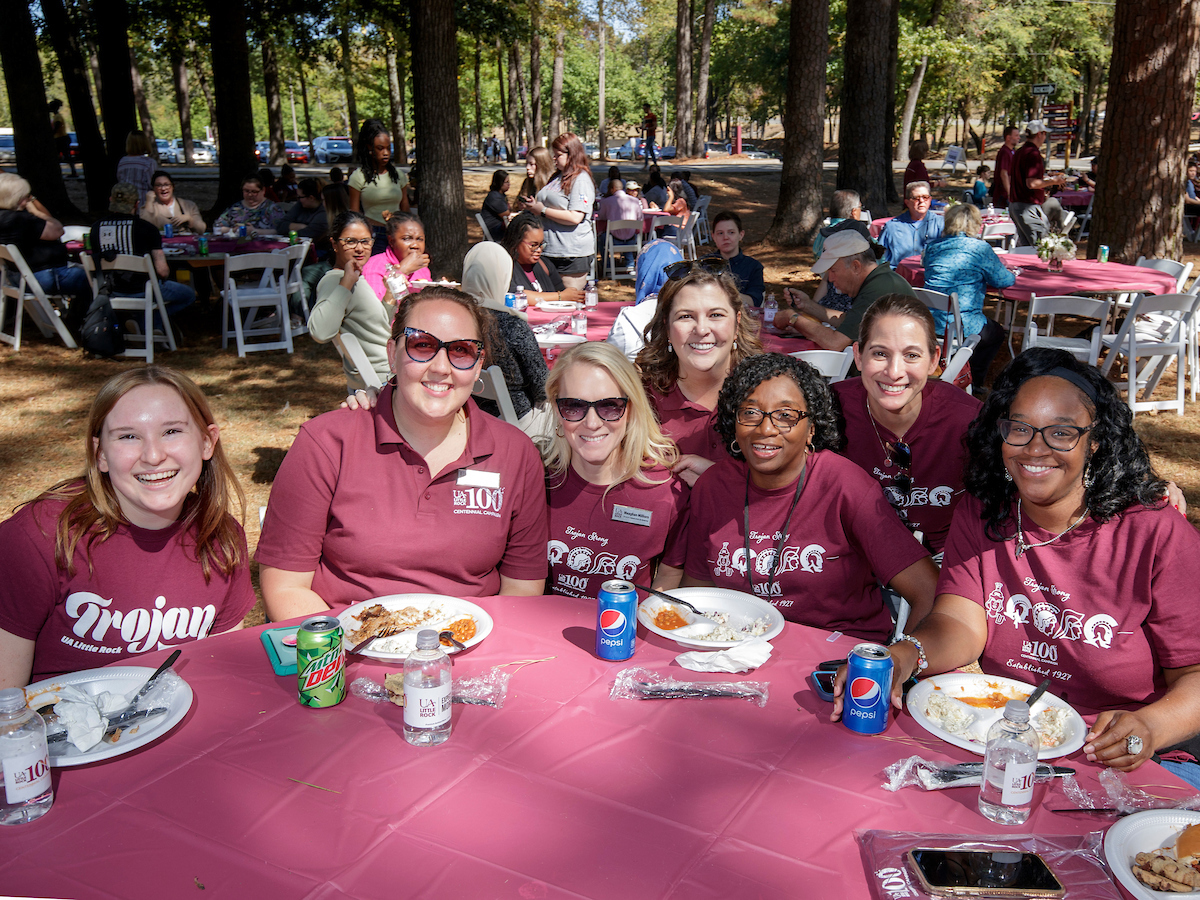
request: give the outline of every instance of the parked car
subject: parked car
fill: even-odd
[[[584,146],[585,153],[589,158],[598,160],[600,158],[599,145],[594,143],[584,143],[583,148]]]
[[[160,163],[170,162],[174,162],[174,152],[169,141],[158,137],[155,141],[157,150],[157,158]]]
[[[755,159],[768,159],[772,156],[767,152],[759,149],[753,144],[742,141],[742,155],[748,158]],[[734,145],[731,143],[726,144],[726,150],[728,154],[733,154],[734,150]]]
[[[316,164],[325,164],[337,162],[348,162],[352,159],[354,152],[353,146],[348,136],[321,136],[313,139],[313,158]]]
[[[202,148],[210,154],[210,159],[209,161],[215,164],[219,161],[218,148],[214,143],[206,141],[199,141],[194,143],[196,149]]]
[[[477,161],[480,157],[479,151],[478,147],[469,147],[464,152],[464,159],[473,161]]]
[[[721,142],[706,142],[704,145],[704,158],[706,159],[730,155],[725,143]]]
[[[15,163],[15,140],[13,134],[4,134],[0,136],[0,163]]]
[[[656,156],[660,159],[675,159],[677,155],[676,147],[672,145],[669,145],[665,147],[656,147]]]
[[[192,164],[205,164],[214,162],[214,154],[210,147],[199,141],[193,141]],[[170,142],[171,152],[170,161],[179,164],[186,164],[186,157],[183,139],[176,139]]]
[[[308,152],[298,141],[285,141],[285,150],[288,163],[295,163],[308,164],[310,157]]]
[[[270,155],[270,148],[269,141],[259,141],[255,143],[255,153],[256,159],[261,165],[265,165]]]
[[[644,140],[639,138],[630,138],[611,154],[618,159],[630,159],[641,158]]]

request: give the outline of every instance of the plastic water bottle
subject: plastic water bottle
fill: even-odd
[[[778,308],[778,304],[774,292],[767,294],[764,304],[763,321],[765,325],[772,325]]]
[[[575,311],[571,317],[571,330],[572,334],[582,336],[587,336],[588,320],[586,312],[581,309]]]
[[[995,211],[994,202],[989,200],[989,204],[987,210],[987,216],[995,216]]]
[[[398,304],[409,293],[408,282],[399,266],[391,265],[385,271],[385,282],[394,300]]]
[[[988,728],[983,777],[978,804],[980,812],[991,821],[1006,825],[1018,825],[1027,821],[1031,810],[1040,740],[1037,732],[1029,722],[1030,714],[1028,704],[1020,700],[1010,700],[1006,705],[1003,717]]]
[[[430,746],[442,743],[449,738],[451,730],[452,675],[449,657],[441,649],[438,632],[432,629],[422,629],[417,636],[417,648],[406,658],[404,666],[403,689],[405,699],[404,716],[404,737],[408,743],[418,746]]]
[[[588,280],[585,289],[584,295],[585,303],[585,308],[595,308],[598,304],[598,291],[594,280]]]
[[[528,302],[526,293],[523,287],[518,287],[515,296],[514,308],[518,310],[526,310],[528,307]]]
[[[0,766],[3,770],[3,795],[0,799],[0,825],[12,825],[33,821],[48,811],[53,803],[53,794],[47,745],[45,724],[41,716],[27,707],[24,692],[17,687],[0,691]]]

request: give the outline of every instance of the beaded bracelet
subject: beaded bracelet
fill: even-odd
[[[918,655],[917,670],[916,674],[923,672],[928,668],[929,664],[927,655],[921,642],[917,639],[909,635],[902,632],[890,642],[889,646],[906,641],[910,643],[916,648]]]

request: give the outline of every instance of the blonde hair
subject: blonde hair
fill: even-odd
[[[31,193],[31,187],[29,182],[18,175],[10,173],[0,173],[0,209],[16,209],[21,201]]]
[[[975,205],[968,203],[962,203],[953,206],[945,213],[944,236],[963,234],[973,237],[979,237],[982,227],[982,217],[980,211]]]
[[[613,481],[606,490],[632,479],[649,484],[659,483],[648,477],[645,471],[658,466],[669,468],[678,460],[679,454],[675,444],[663,434],[635,367],[616,347],[605,342],[588,342],[573,346],[559,357],[546,382],[545,388],[549,401],[555,408],[556,419],[561,424],[556,402],[560,396],[562,382],[568,371],[577,366],[590,366],[607,374],[628,399],[625,434],[617,451],[620,455]],[[571,464],[572,451],[569,443],[557,427],[553,437],[543,448],[543,459],[552,485],[561,484]]]
[[[176,390],[192,418],[202,428],[216,423],[210,407],[200,388],[184,374],[169,368],[152,365],[131,369],[110,378],[98,391],[90,409],[85,444],[85,467],[82,475],[54,485],[31,502],[46,500],[67,501],[56,526],[55,565],[73,575],[75,549],[85,537],[88,566],[92,571],[90,549],[93,543],[106,541],[125,520],[108,474],[100,471],[98,443],[106,418],[121,398],[139,386],[166,385]],[[227,577],[246,563],[241,530],[230,512],[235,499],[239,510],[239,520],[245,517],[245,496],[217,438],[211,458],[203,462],[196,486],[196,501],[186,506],[182,521],[186,532],[195,529],[195,553],[207,583],[214,567]]]

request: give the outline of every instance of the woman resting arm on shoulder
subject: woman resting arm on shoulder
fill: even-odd
[[[633,365],[612,344],[591,342],[574,346],[559,358],[547,382],[547,392],[556,409],[556,434],[544,450],[549,485],[550,537],[548,547],[552,593],[594,599],[605,580],[615,577],[664,590],[679,586],[684,556],[689,488],[669,471],[678,454],[672,443],[662,434]]]
[[[231,512],[244,510],[244,497],[220,445],[220,430],[200,389],[183,374],[158,366],[145,366],[112,377],[98,392],[88,417],[84,474],[51,487],[0,526],[0,688],[18,687],[51,675],[87,669],[238,628],[256,599],[250,580],[245,533]]]

